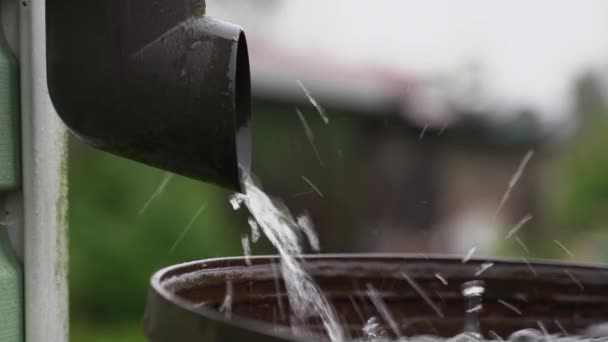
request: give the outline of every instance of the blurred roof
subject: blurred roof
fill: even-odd
[[[516,0],[495,2],[483,0],[442,1],[384,0],[208,0],[208,14],[238,23],[246,29],[250,50],[254,91],[258,95],[301,99],[303,94],[296,81],[300,80],[322,103],[355,105],[361,108],[371,108],[388,103],[400,104],[414,122],[438,126],[454,119],[455,113],[463,112],[480,116],[490,121],[499,121],[511,118],[524,111],[533,113],[543,127],[552,127],[567,121],[571,109],[574,80],[582,73],[605,68],[608,55],[608,1],[598,0],[569,1],[541,0],[534,1]]]

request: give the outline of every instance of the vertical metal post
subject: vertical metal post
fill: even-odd
[[[20,22],[21,111],[24,214],[24,277],[25,309],[25,337],[27,342],[37,342],[48,341],[59,342],[68,340],[68,290],[67,281],[68,253],[67,246],[67,137],[66,132],[55,111],[48,95],[46,65],[45,0],[26,0],[20,2],[19,18]]]

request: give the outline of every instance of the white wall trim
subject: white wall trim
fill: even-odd
[[[67,135],[64,127],[52,106],[47,87],[46,61],[45,0],[20,0],[20,38],[21,94],[24,215],[24,234],[25,330],[26,342],[57,342],[68,341],[68,292],[67,275],[68,261],[67,238],[67,186],[66,182],[67,164]]]

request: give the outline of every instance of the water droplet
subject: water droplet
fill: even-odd
[[[231,196],[230,195],[229,201],[233,209],[236,210],[240,209],[240,208],[246,197],[245,195],[238,193],[236,193]]]
[[[246,264],[250,266],[251,266],[251,262],[250,258],[251,254],[251,247],[249,241],[248,235],[244,233],[241,237],[241,241],[244,255]]]
[[[475,276],[479,276],[489,269],[494,266],[494,263],[492,262],[486,262],[482,264],[481,263],[480,267],[475,274]]]
[[[446,279],[439,273],[435,273],[434,276],[438,279],[439,279],[442,284],[444,285],[448,285],[448,283]]]
[[[251,239],[253,243],[257,242],[259,240],[260,236],[260,231],[259,226],[255,220],[254,218],[250,217],[248,219],[248,223],[251,229]]]
[[[528,163],[534,154],[534,150],[529,150],[524,156],[521,161],[516,171],[512,176],[506,189],[494,213],[494,221],[496,220],[501,210],[509,198],[512,191],[515,186],[519,180]]]
[[[471,248],[463,258],[461,261],[464,264],[468,262],[472,257],[476,251],[477,246],[475,246]]]
[[[304,233],[308,239],[310,245],[312,249],[316,252],[320,252],[320,246],[319,239],[315,231],[314,225],[307,211],[297,217],[297,221],[298,225]]]
[[[428,128],[428,124],[425,124],[419,136],[419,140],[422,140]]]
[[[226,282],[226,292],[223,303],[222,304],[219,310],[219,311],[224,313],[227,318],[231,318],[232,307],[233,289],[232,282],[228,279]]]
[[[303,84],[300,80],[296,80],[299,86],[305,94],[309,101],[315,108],[318,112],[325,124],[329,124],[329,119],[325,112],[325,111],[318,102],[314,99],[309,91]]]
[[[366,339],[373,339],[382,337],[386,335],[386,332],[382,326],[381,326],[377,317],[370,317],[365,324],[362,329],[363,334]]]
[[[465,321],[463,331],[481,337],[479,322],[479,314],[483,309],[482,303],[485,290],[485,283],[480,280],[472,280],[474,281],[469,281],[462,284],[462,294],[465,298]]]

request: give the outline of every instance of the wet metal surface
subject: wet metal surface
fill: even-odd
[[[95,1],[47,0],[47,50],[48,88],[54,106],[64,122],[77,137],[98,148],[182,175],[219,184],[236,190],[240,189],[238,162],[247,167],[250,149],[247,132],[250,118],[250,83],[248,53],[244,34],[240,27],[204,16],[204,1],[182,0],[170,1],[124,0]]]
[[[463,310],[467,301],[462,294],[462,284],[472,280],[480,280],[484,283],[483,311],[479,313],[479,327],[482,334],[497,334],[504,337],[517,330],[528,328],[538,329],[538,321],[551,333],[563,330],[577,332],[593,324],[608,321],[608,268],[596,266],[542,262],[525,263],[520,261],[498,260],[470,260],[464,265],[459,258],[425,258],[400,255],[329,255],[304,257],[305,269],[311,274],[347,324],[351,336],[360,337],[365,321],[360,318],[379,317],[382,324],[388,326],[367,294],[367,287],[373,287],[388,309],[404,336],[431,334],[448,337],[458,335],[466,325],[466,316]],[[250,257],[251,266],[247,265],[244,258],[229,258],[199,261],[170,267],[158,272],[152,280],[146,313],[146,332],[151,341],[236,341],[239,336],[250,341],[275,341],[296,339],[289,333],[290,310],[282,280],[276,281],[272,263],[278,262],[277,257]],[[218,310],[225,300],[227,280],[231,283],[231,321]],[[304,328],[320,333],[324,331],[319,322],[312,320]],[[477,276],[481,266],[490,261],[495,264]],[[425,297],[410,284],[413,280],[424,291]],[[280,303],[286,315],[278,315]],[[410,282],[403,278],[403,273],[407,274]],[[555,321],[560,322],[561,328],[555,325]]]

